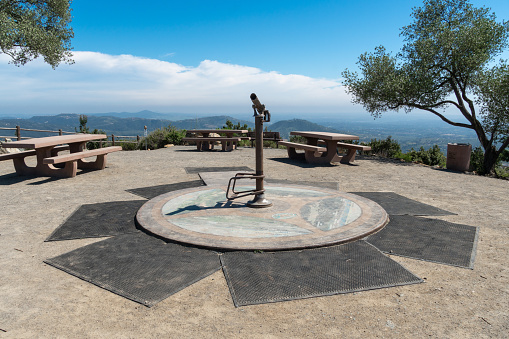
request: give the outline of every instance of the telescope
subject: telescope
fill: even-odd
[[[263,162],[263,122],[270,122],[270,115],[269,111],[265,109],[265,105],[261,104],[255,93],[253,93],[249,96],[253,104],[255,123],[255,135],[256,147],[255,151],[256,163],[256,173],[237,173],[234,177],[230,178],[226,194],[226,197],[229,201],[249,195],[254,195],[253,200],[249,201],[246,205],[253,208],[264,208],[273,206],[271,202],[265,198],[265,196]],[[251,190],[239,191],[235,191],[236,181],[241,179],[255,179],[256,183],[256,188]]]
[[[254,116],[258,115],[263,116],[263,120],[266,122],[270,122],[270,113],[269,111],[265,109],[265,105],[261,104],[255,93],[250,94],[250,98],[253,104],[252,106],[254,110]]]
[[[253,103],[253,107],[257,112],[258,110],[258,114],[264,114],[265,109],[265,105],[261,104],[255,93],[250,94],[250,98]]]

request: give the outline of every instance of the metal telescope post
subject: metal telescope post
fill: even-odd
[[[255,93],[251,93],[250,98],[253,103],[252,108],[253,106],[255,121],[255,138],[256,146],[255,150],[256,168],[256,173],[237,173],[229,182],[226,196],[228,200],[232,200],[249,195],[253,195],[255,196],[252,201],[247,202],[247,207],[262,208],[273,206],[271,202],[265,198],[263,160],[263,122],[270,122],[270,112],[265,109],[265,105],[261,104]],[[235,187],[236,181],[240,179],[256,179],[256,188],[252,190],[236,192]],[[232,185],[231,193],[230,195],[230,187]]]
[[[264,121],[270,122],[270,115],[269,111],[265,109],[265,105],[261,104],[255,93],[253,93],[249,96],[253,103],[255,122],[255,137],[256,147],[255,151],[256,167],[256,191],[263,193],[256,194],[254,199],[248,202],[247,205],[251,207],[267,207],[272,206],[272,203],[265,198],[264,179],[263,148],[263,125]]]

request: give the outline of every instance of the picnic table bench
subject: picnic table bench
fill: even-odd
[[[263,140],[266,141],[275,141],[277,146],[279,142],[284,140],[280,138],[280,134],[279,132],[275,132],[269,131],[271,132],[263,132]],[[255,133],[255,131],[250,131],[252,132],[247,132],[247,136],[244,140],[250,140],[251,142],[251,147],[253,147],[256,138]]]
[[[189,142],[196,142],[197,150],[202,151],[206,151],[214,149],[214,142],[220,142],[222,146],[222,151],[231,151],[237,148],[237,143],[241,140],[250,140],[249,137],[234,136],[234,134],[245,134],[249,132],[246,130],[232,130],[202,129],[197,130],[188,130],[189,133],[200,134],[203,136],[199,137],[186,137],[181,140]],[[223,133],[227,136],[213,137],[208,136],[212,133]]]
[[[279,144],[287,147],[288,156],[292,159],[300,159],[304,158],[308,163],[324,164],[338,162],[347,164],[354,161],[356,152],[357,150],[366,151],[372,150],[369,146],[365,146],[340,142],[346,140],[359,140],[358,136],[344,134],[325,132],[294,131],[289,134],[305,137],[308,144],[295,143],[295,142],[280,141]],[[347,150],[346,154],[342,156],[338,155],[337,152],[338,147]],[[304,150],[304,154],[295,152],[297,150]],[[324,146],[320,145],[321,143],[325,144]]]
[[[121,146],[113,146],[90,150],[85,150],[86,142],[94,140],[105,139],[107,135],[101,134],[78,134],[74,135],[68,135],[34,138],[20,141],[8,142],[3,142],[1,147],[8,148],[25,148],[32,149],[20,152],[4,154],[0,155],[0,161],[5,160],[13,160],[15,170],[18,175],[33,175],[59,177],[72,177],[76,176],[78,168],[83,169],[104,169],[106,165],[106,155],[112,152],[123,150]],[[37,163],[35,167],[30,167],[25,164],[25,157],[36,156]],[[94,156],[98,156],[95,161],[88,161],[83,159]],[[69,154],[58,155],[59,151],[70,150]],[[54,166],[58,164],[62,164],[61,168]]]

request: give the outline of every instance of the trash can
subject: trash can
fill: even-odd
[[[472,147],[470,144],[458,143],[449,143],[447,146],[447,158],[446,165],[447,169],[459,171],[469,171],[471,153],[472,151]]]

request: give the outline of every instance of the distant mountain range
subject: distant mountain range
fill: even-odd
[[[167,119],[152,118],[163,114],[146,111],[135,113],[131,113],[129,117],[121,117],[121,113],[115,113],[93,114],[87,115],[87,125],[91,130],[96,129],[104,131],[106,134],[125,135],[143,135],[145,125],[149,132],[164,127],[171,125],[181,129],[211,129],[222,128],[228,119],[234,124],[246,125],[251,128],[254,128],[254,121],[241,120],[233,117],[224,115],[172,121]],[[28,119],[0,119],[0,127],[14,127],[18,125],[23,128],[29,129],[48,130],[61,130],[71,132],[79,130],[79,114],[61,114],[53,116],[35,116]],[[288,138],[290,131],[297,130],[338,132],[334,129],[316,124],[306,120],[298,119],[279,121],[273,124],[266,124],[271,131],[279,131],[283,138]],[[21,135],[29,137],[38,137],[50,135],[36,132],[23,131]],[[13,134],[13,132],[7,133],[3,131],[0,134],[5,135]],[[138,117],[142,115],[147,117]]]
[[[276,122],[267,127],[272,131],[279,132],[281,137],[285,139],[288,139],[291,131],[311,131],[334,132],[338,133],[341,132],[336,129],[320,125],[306,120],[300,119],[294,119],[290,120],[284,120]]]
[[[367,142],[373,139],[386,139],[389,135],[400,143],[402,150],[406,152],[412,147],[416,149],[422,146],[427,149],[437,144],[444,153],[449,142],[464,143],[471,143],[474,147],[479,144],[475,134],[471,131],[464,128],[454,127],[435,119],[430,119],[419,121],[411,121],[404,118],[389,120],[354,120],[352,116],[340,120],[343,116],[338,116],[334,121],[317,123],[302,119],[283,120],[264,124],[271,131],[278,131],[284,139],[288,139],[290,131],[320,131],[335,132],[358,135],[361,141]],[[149,132],[171,125],[181,129],[211,129],[222,128],[228,119],[234,124],[240,123],[254,129],[254,119],[248,116],[244,120],[225,115],[181,119],[177,117],[186,117],[190,115],[174,114],[164,114],[147,111],[143,111],[135,113],[114,113],[86,114],[88,118],[87,126],[92,130],[97,129],[109,134],[128,136],[144,135],[144,126],[147,126]],[[60,114],[53,116],[36,116],[26,119],[6,118],[0,119],[0,127],[14,127],[19,124],[22,128],[44,130],[59,130],[73,132],[79,129],[79,114]],[[28,137],[40,137],[50,135],[46,133],[23,131],[21,136]],[[14,131],[6,130],[0,130],[0,137],[14,136]],[[317,119],[321,117],[315,115]]]

